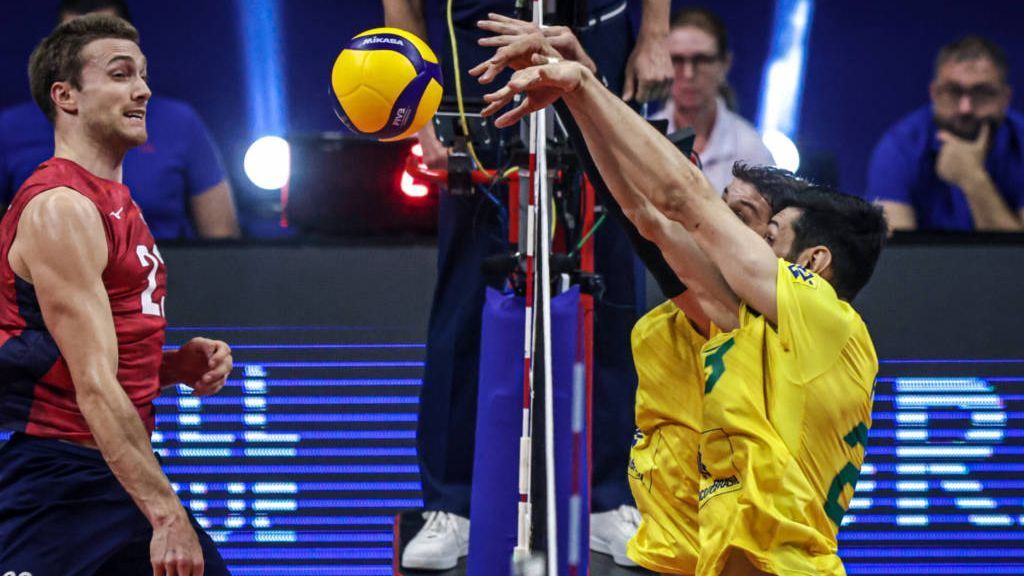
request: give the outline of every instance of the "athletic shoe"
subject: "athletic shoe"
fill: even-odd
[[[443,511],[429,511],[423,513],[425,524],[406,546],[402,555],[402,566],[409,569],[430,570],[446,570],[454,568],[458,564],[458,559],[468,555],[469,519]]]
[[[627,555],[626,551],[627,543],[636,533],[641,520],[639,512],[635,507],[623,505],[617,509],[604,512],[591,514],[590,535],[590,548],[594,551],[610,555],[617,565],[629,567],[638,566]]]

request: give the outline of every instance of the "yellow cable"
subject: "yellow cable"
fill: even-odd
[[[484,166],[477,156],[472,141],[469,137],[469,132],[465,114],[462,94],[458,53],[455,30],[453,24],[453,0],[448,0],[447,5],[447,20],[449,31],[452,52],[454,76],[455,83],[457,104],[459,112],[460,121],[463,132],[467,138],[467,142],[468,150],[472,158],[480,170],[485,170]]]
[[[551,228],[551,239],[554,240],[557,226],[557,206],[554,198],[552,195],[551,200],[551,213],[552,217]]]

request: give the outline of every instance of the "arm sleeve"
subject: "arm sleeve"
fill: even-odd
[[[865,199],[872,202],[879,200],[885,200],[912,205],[911,190],[914,177],[914,164],[908,153],[906,146],[901,146],[891,132],[884,135],[873,151],[870,160],[865,195]]]
[[[610,218],[615,219],[625,230],[636,253],[657,282],[664,296],[669,300],[685,292],[686,287],[664,259],[659,248],[652,242],[643,237],[624,214],[610,192],[586,146],[584,138],[578,126],[575,122],[567,106],[560,100],[555,103],[556,111],[569,136],[570,141],[582,164],[585,172],[596,192],[598,200],[604,205]]]
[[[191,108],[187,108],[188,113],[187,118],[182,119],[186,132],[184,140],[188,143],[185,154],[185,174],[187,194],[190,198],[201,194],[225,179],[225,171],[220,154],[205,126],[197,114]]]
[[[860,320],[853,308],[838,298],[833,288],[822,278],[795,264],[778,259],[777,293],[778,331],[780,341],[787,354],[792,354],[803,377],[809,380],[829,369],[838,359]]]

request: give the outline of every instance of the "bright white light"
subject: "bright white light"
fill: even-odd
[[[256,186],[268,190],[275,190],[280,189],[286,185],[290,176],[290,149],[287,141],[279,137],[273,136],[264,136],[253,142],[246,153],[244,159],[244,169],[247,176]]]
[[[797,148],[790,138],[778,130],[768,130],[762,137],[762,141],[771,153],[775,161],[776,165],[792,172],[796,172],[800,164],[800,156]]]

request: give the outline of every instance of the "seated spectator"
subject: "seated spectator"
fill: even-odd
[[[682,127],[692,127],[696,133],[694,148],[701,157],[704,173],[715,188],[721,192],[733,179],[732,168],[734,163],[740,161],[752,165],[774,165],[773,158],[752,125],[730,109],[726,100],[731,94],[726,78],[732,62],[732,54],[729,50],[727,32],[721,20],[710,11],[700,8],[685,8],[673,14],[668,42],[674,69],[674,80],[671,91],[671,100],[663,111],[654,118],[669,119],[669,134]]]
[[[881,204],[893,230],[1021,230],[1024,219],[1024,116],[1009,109],[1011,90],[1007,76],[1008,70],[1005,52],[986,38],[969,36],[943,47],[936,58],[934,78],[930,87],[931,105],[919,108],[893,126],[881,139],[873,151],[869,167],[866,198]]]
[[[154,96],[148,103],[146,117],[149,138],[147,143],[129,151],[124,160],[124,181],[143,213],[155,239],[216,238],[235,238],[240,234],[231,190],[220,156],[199,116],[187,103]],[[52,156],[54,150],[53,127],[34,102],[28,101],[0,112],[0,205],[9,204],[15,193],[38,165]],[[105,12],[128,20],[128,12],[123,0],[61,0],[58,23],[92,12]]]

